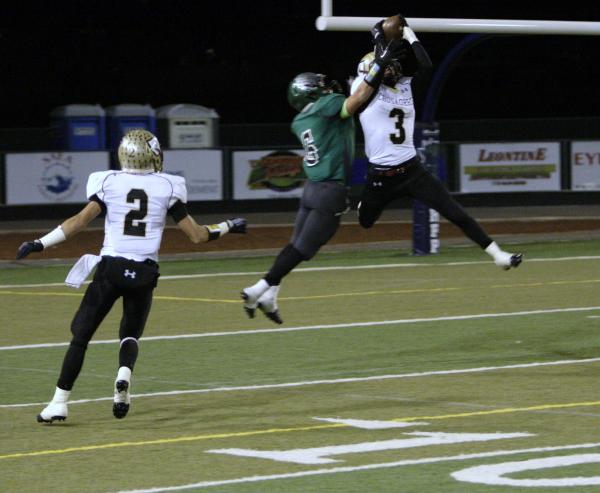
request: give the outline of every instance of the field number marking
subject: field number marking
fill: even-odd
[[[310,465],[335,463],[340,461],[329,458],[329,456],[356,453],[362,453],[379,451],[409,449],[410,448],[473,442],[485,442],[496,440],[529,437],[535,435],[528,433],[456,433],[434,432],[411,432],[403,434],[412,436],[414,438],[396,439],[341,445],[327,446],[311,448],[284,450],[261,450],[232,448],[207,450],[206,453],[222,454],[246,457],[269,459],[274,461]]]
[[[475,466],[452,473],[451,476],[457,480],[471,483],[523,487],[566,487],[577,486],[600,485],[600,476],[586,477],[577,477],[522,479],[515,479],[504,477],[511,473],[517,473],[542,469],[552,469],[581,464],[600,463],[600,454],[575,454],[577,455],[559,456],[542,458],[496,464]]]

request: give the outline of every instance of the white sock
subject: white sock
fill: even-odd
[[[118,381],[120,380],[124,380],[128,382],[130,381],[131,377],[131,369],[125,366],[123,366],[119,368],[116,380]]]
[[[493,241],[489,246],[485,248],[485,252],[487,253],[494,258],[496,258],[499,254],[503,253],[501,249],[499,247],[496,242]]]
[[[269,285],[264,279],[260,279],[259,281],[252,286],[249,287],[244,290],[250,295],[257,298],[261,296],[264,292],[268,290],[270,286]]]
[[[280,289],[280,285],[275,285],[277,286],[271,286],[263,293],[259,299],[259,301],[274,300],[276,300],[277,297]]]
[[[52,401],[55,402],[65,403],[68,401],[71,391],[67,391],[56,387],[55,393],[53,398]]]

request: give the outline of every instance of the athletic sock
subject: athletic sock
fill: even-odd
[[[54,397],[53,395],[52,402],[59,403],[66,403],[68,400],[71,392],[67,390],[64,390],[58,387],[56,387]]]

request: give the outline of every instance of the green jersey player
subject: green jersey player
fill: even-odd
[[[369,99],[381,82],[385,69],[399,45],[396,41],[391,41],[375,59],[363,81],[347,99],[341,93],[341,86],[335,81],[329,81],[325,75],[309,72],[299,74],[291,82],[288,88],[288,103],[300,113],[292,121],[292,130],[304,147],[305,153],[303,165],[307,178],[290,242],[281,250],[267,274],[255,284],[243,289],[241,293],[247,315],[253,319],[257,307],[270,319],[276,323],[282,323],[277,304],[277,298],[282,278],[303,261],[310,260],[332,237],[338,229],[342,215],[347,209],[346,169],[350,166],[354,152],[354,123],[352,117]]]

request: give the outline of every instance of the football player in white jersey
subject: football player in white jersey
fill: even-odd
[[[77,214],[68,219],[55,229],[39,239],[23,243],[18,250],[17,259],[59,243],[77,234],[102,212],[106,213],[104,242],[99,256],[85,255],[76,263],[66,280],[67,284],[79,287],[93,268],[97,266],[93,280],[89,285],[71,324],[72,338],[64,359],[53,399],[36,418],[38,422],[48,423],[68,418],[67,400],[82,367],[87,347],[96,330],[118,298],[123,297],[123,313],[119,330],[120,345],[118,370],[114,388],[113,413],[116,418],[125,418],[130,406],[131,375],[138,355],[138,340],[141,336],[151,307],[153,292],[159,276],[158,255],[167,214],[171,216],[193,243],[200,243],[216,239],[227,233],[246,233],[246,220],[242,218],[231,219],[215,225],[201,226],[186,211],[187,194],[185,178],[161,172],[163,156],[158,139],[151,133],[141,128],[127,132],[119,145],[118,154],[121,170],[110,170],[93,173],[89,176],[87,187],[88,204]]]
[[[494,259],[495,264],[505,269],[519,266],[523,257],[521,253],[513,254],[502,250],[448,192],[444,185],[421,164],[414,145],[413,137],[415,114],[412,86],[413,81],[426,80],[433,66],[424,48],[401,14],[386,19],[385,23],[394,22],[402,29],[403,42],[396,61],[389,64],[379,89],[359,114],[365,140],[365,151],[369,161],[366,182],[358,208],[359,221],[362,227],[369,228],[377,221],[385,207],[393,200],[403,196],[408,196],[418,200],[439,213],[462,230],[466,236],[476,243]],[[386,45],[385,34],[382,26],[384,21],[379,21],[371,31],[376,51],[364,56],[358,67],[358,75],[352,84],[351,93],[355,90],[368,72],[377,52]]]

